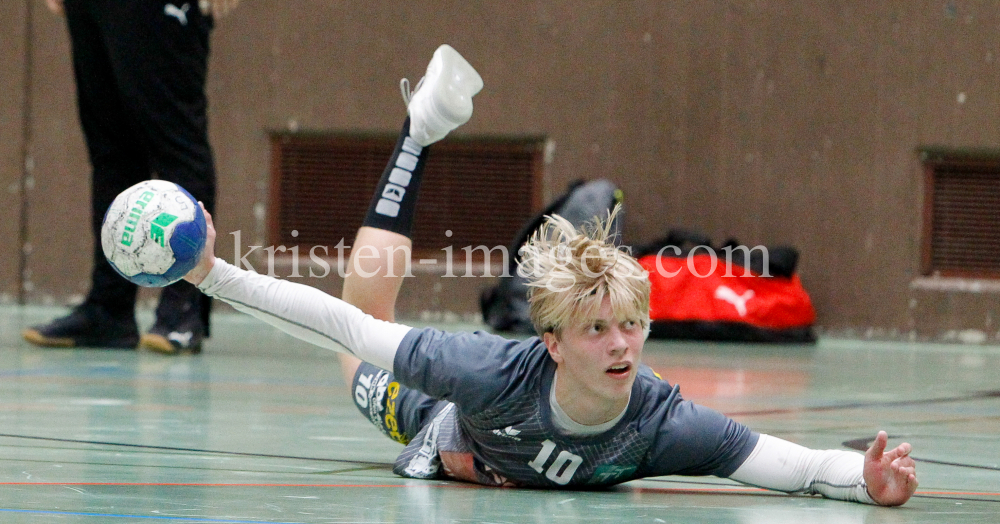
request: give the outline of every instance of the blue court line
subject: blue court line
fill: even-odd
[[[5,513],[12,513],[69,516],[81,516],[105,518],[120,518],[143,519],[161,520],[191,522],[219,523],[224,524],[304,524],[301,522],[287,522],[252,520],[254,521],[217,519],[193,517],[153,516],[114,514],[79,512],[68,512],[45,510],[30,510],[8,509],[0,508],[0,514]]]

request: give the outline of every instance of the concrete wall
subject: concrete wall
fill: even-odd
[[[548,136],[555,148],[543,186],[550,196],[576,177],[612,179],[624,189],[628,208],[627,241],[641,243],[675,225],[702,230],[719,240],[732,235],[750,244],[792,244],[801,249],[801,276],[817,307],[820,326],[830,332],[862,336],[997,339],[1000,300],[995,283],[929,282],[919,277],[922,192],[920,146],[1000,149],[1000,13],[992,1],[668,1],[346,2],[327,0],[246,0],[216,27],[209,85],[210,123],[220,176],[218,215],[220,256],[233,258],[233,231],[240,230],[243,244],[264,244],[269,153],[266,131],[277,129],[395,132],[404,113],[396,81],[405,75],[416,82],[438,43],[451,43],[475,65],[486,81],[473,118],[459,133]],[[65,302],[87,290],[90,242],[86,218],[89,169],[75,111],[67,34],[62,20],[45,12],[41,1],[12,5],[0,28],[4,35],[0,87],[13,95],[0,98],[0,170],[3,207],[9,219],[0,224],[0,239],[11,254],[0,261],[0,286],[5,300],[15,300],[22,284],[27,303]],[[428,277],[404,286],[405,315],[427,309],[425,295],[437,293],[435,311],[474,311],[474,287],[462,282],[461,294]],[[27,205],[27,274],[19,278],[20,206]],[[34,165],[26,201],[20,199],[24,140]],[[337,283],[305,281],[334,290]]]

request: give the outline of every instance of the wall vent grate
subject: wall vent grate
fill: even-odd
[[[450,138],[433,146],[425,168],[413,232],[414,250],[420,252],[435,251],[453,245],[457,256],[463,246],[506,246],[541,204],[540,184],[542,179],[544,139]],[[299,246],[302,255],[314,246],[326,246],[331,257],[337,244],[351,245],[366,212],[376,185],[396,142],[396,136],[365,136],[299,133],[272,133],[272,156],[268,240],[272,245]]]
[[[929,275],[956,276],[983,278],[1000,278],[1000,158],[945,157],[925,162],[926,186],[924,252],[924,273]]]

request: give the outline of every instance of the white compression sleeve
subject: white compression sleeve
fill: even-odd
[[[761,434],[757,444],[749,457],[729,478],[739,482],[764,488],[792,493],[819,494],[828,498],[875,504],[869,495],[863,476],[864,456],[857,453],[839,450],[813,450],[769,435]]]
[[[199,286],[204,293],[229,303],[238,310],[258,318],[300,339],[328,349],[349,353],[384,369],[392,371],[395,354],[403,338],[411,328],[403,325],[377,320],[354,306],[312,287],[262,275],[233,266],[216,257],[214,267]]]

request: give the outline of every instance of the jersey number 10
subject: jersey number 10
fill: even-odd
[[[532,467],[536,472],[541,473],[544,471],[546,478],[560,485],[566,485],[570,481],[583,460],[580,456],[576,455],[564,450],[560,452],[550,466],[546,470],[544,466],[556,448],[556,444],[548,439],[542,442],[542,447],[538,454],[528,465]]]

